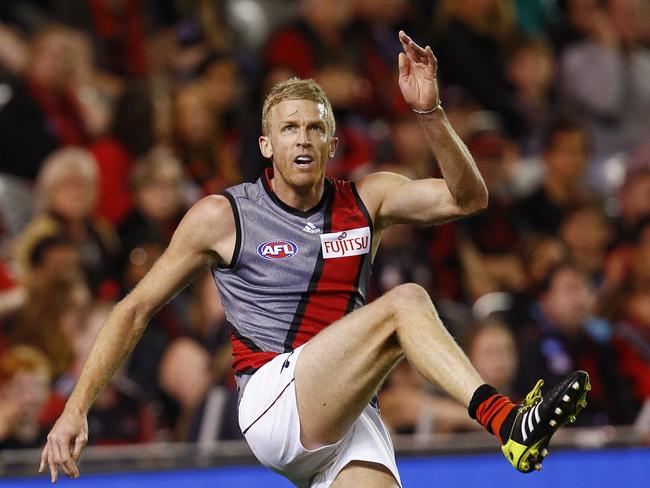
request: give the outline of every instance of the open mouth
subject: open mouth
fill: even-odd
[[[310,165],[314,160],[312,156],[308,155],[299,155],[294,159],[294,163],[301,167],[306,167]]]

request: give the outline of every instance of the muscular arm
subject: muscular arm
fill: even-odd
[[[153,314],[191,281],[205,266],[217,262],[229,262],[233,253],[236,229],[230,205],[225,197],[210,196],[203,199],[189,210],[178,227],[167,249],[149,272],[125,299],[116,305],[99,332],[84,366],[79,380],[67,404],[64,412],[51,431],[41,459],[41,471],[48,463],[54,482],[57,476],[56,471],[58,465],[71,477],[79,474],[70,457],[73,442],[72,458],[76,461],[86,441],[87,427],[79,419],[84,419],[94,400],[120,365],[133,349]]]
[[[427,179],[412,181],[405,177],[390,173],[377,173],[366,176],[357,183],[359,193],[375,220],[375,226],[379,231],[391,225],[402,223],[426,225],[445,221],[478,212],[487,206],[488,194],[487,189],[472,157],[462,141],[452,128],[439,103],[436,75],[437,62],[430,48],[423,49],[401,31],[399,36],[405,52],[399,54],[399,84],[406,102],[417,112],[429,112],[418,114],[426,138],[443,174],[443,179]]]
[[[422,225],[438,223],[473,214],[487,207],[488,193],[482,178],[468,150],[453,129],[440,108],[432,114],[418,116],[421,120],[423,129],[442,172],[444,179],[432,178],[412,181],[406,177],[388,172],[374,173],[363,178],[357,184],[361,197],[375,217],[375,225],[380,229],[399,223]]]

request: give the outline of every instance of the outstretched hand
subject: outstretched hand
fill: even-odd
[[[404,31],[400,31],[398,36],[405,52],[399,53],[399,85],[405,100],[411,108],[422,111],[428,111],[436,107],[439,102],[439,97],[436,74],[437,70],[437,61],[430,47],[423,48],[413,41]]]
[[[57,482],[59,468],[69,477],[76,478],[80,475],[76,464],[79,460],[82,450],[87,443],[88,435],[88,426],[86,416],[81,414],[71,414],[65,411],[57,421],[47,437],[47,442],[43,449],[38,473],[44,473],[48,466],[52,484]]]

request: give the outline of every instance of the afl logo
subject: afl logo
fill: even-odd
[[[280,240],[276,241],[267,241],[259,245],[256,252],[262,257],[266,259],[281,259],[290,258],[296,254],[298,249],[296,244],[290,241]]]

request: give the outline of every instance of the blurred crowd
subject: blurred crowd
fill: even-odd
[[[373,267],[371,300],[400,283],[417,282],[428,290],[445,323],[487,382],[518,400],[542,377],[548,386],[577,367],[590,372],[593,389],[579,425],[633,424],[650,396],[650,4],[643,0],[18,0],[0,3],[0,448],[36,447],[65,405],[95,336],[112,305],[132,289],[162,253],[183,213],[198,199],[243,181],[255,181],[266,164],[258,149],[261,103],[272,84],[292,76],[315,78],[328,93],[335,111],[340,150],[327,169],[330,177],[355,178],[376,170],[390,170],[416,179],[440,175],[416,117],[404,103],[397,82],[398,29],[403,29],[422,45],[431,45],[438,60],[438,78],[444,111],[476,160],[490,192],[489,209],[474,217],[430,228],[395,227],[386,233]],[[206,272],[155,316],[131,357],[98,399],[89,415],[91,445],[175,440],[205,443],[241,437],[236,419],[236,394],[230,366],[229,330],[211,275]],[[476,429],[466,412],[402,362],[387,379],[379,395],[383,416],[395,432],[423,434]]]

